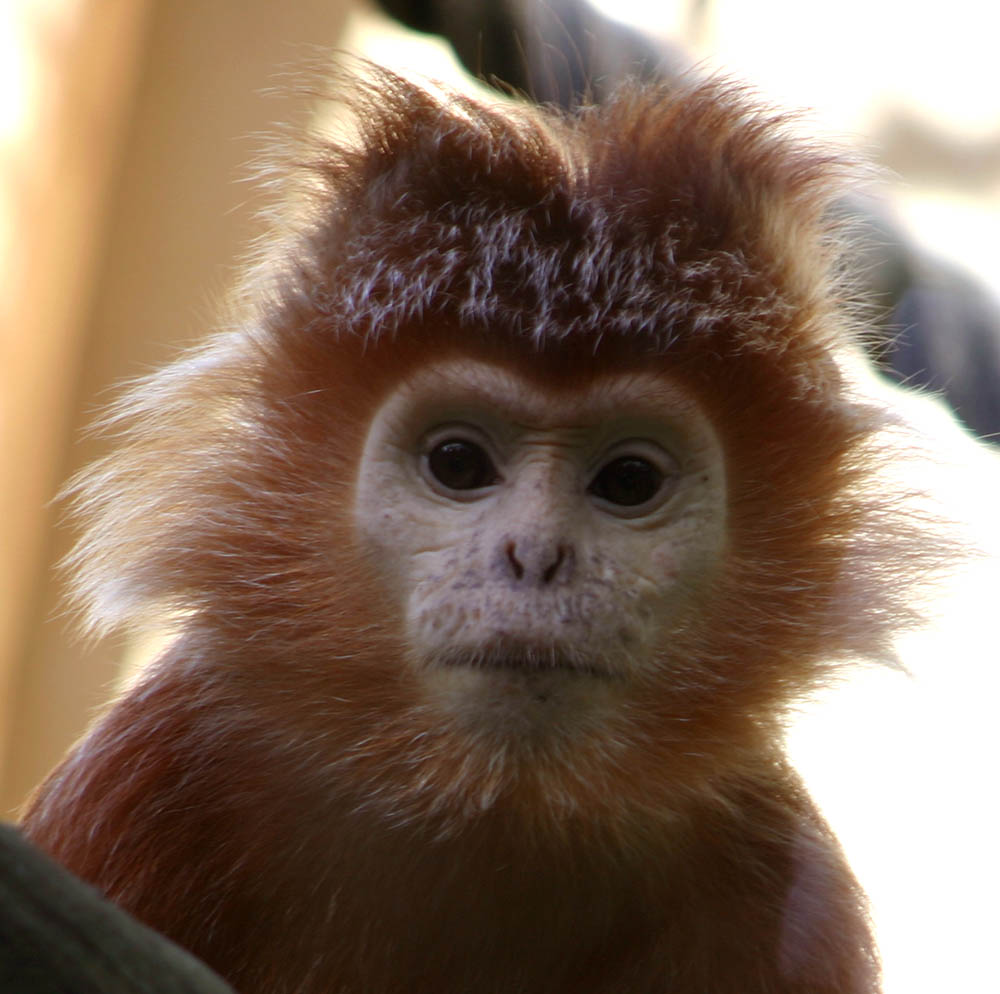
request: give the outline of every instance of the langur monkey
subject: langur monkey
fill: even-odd
[[[128,430],[126,445],[78,481],[75,500],[87,528],[74,558],[78,597],[101,630],[171,616],[175,639],[38,790],[23,821],[27,836],[132,913],[193,951],[246,994],[873,994],[879,971],[862,895],[834,839],[782,753],[782,723],[790,707],[854,656],[887,657],[892,635],[913,622],[909,585],[941,551],[933,529],[908,516],[876,480],[893,452],[888,414],[853,391],[839,357],[856,335],[838,260],[843,240],[827,207],[849,170],[841,159],[793,138],[785,122],[724,81],[621,88],[608,102],[567,115],[434,93],[385,72],[354,86],[359,136],[349,141],[315,140],[300,156],[296,224],[276,231],[271,258],[247,279],[243,323],[130,392],[111,419]]]

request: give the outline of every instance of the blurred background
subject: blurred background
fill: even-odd
[[[903,0],[808,4],[787,0],[555,0],[550,1],[390,0],[381,5],[332,0],[0,0],[0,811],[10,816],[147,647],[119,639],[80,645],[61,609],[62,581],[55,567],[72,542],[53,498],[66,478],[104,449],[82,431],[121,382],[153,369],[208,332],[249,243],[264,227],[257,215],[267,200],[251,181],[251,164],[282,125],[309,126],[328,113],[290,80],[306,65],[331,65],[345,53],[361,54],[398,71],[471,87],[502,79],[533,98],[570,105],[584,94],[598,100],[622,74],[653,76],[720,71],[746,81],[777,106],[805,109],[804,131],[856,148],[879,168],[869,188],[841,207],[859,217],[854,266],[871,306],[872,361],[888,379],[934,389],[963,428],[956,428],[941,403],[920,409],[954,461],[939,477],[988,546],[997,499],[993,433],[1000,433],[1000,77],[997,66],[1000,8],[974,0],[919,6]],[[909,646],[923,685],[897,674],[871,674],[792,733],[792,744],[874,898],[887,965],[887,991],[997,991],[1000,983],[975,951],[990,949],[1000,923],[990,887],[996,884],[995,735],[996,647],[986,633],[1000,571],[981,572],[948,605],[942,625]]]

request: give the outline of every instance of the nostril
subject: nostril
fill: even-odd
[[[530,536],[522,541],[507,538],[500,547],[497,565],[502,571],[505,577],[519,583],[523,581],[540,586],[546,586],[567,578],[573,568],[574,553],[572,545],[551,543],[547,541],[537,541]]]
[[[544,583],[549,583],[556,575],[565,559],[566,553],[565,547],[561,545],[557,547],[557,555],[554,561],[543,571],[542,578]]]
[[[506,552],[507,558],[512,568],[515,578],[519,580],[524,576],[524,567],[517,558],[514,543],[509,541],[506,546]]]

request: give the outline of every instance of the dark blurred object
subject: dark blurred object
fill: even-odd
[[[101,898],[97,892],[51,861],[23,839],[13,827],[0,824],[0,990],[6,994],[233,994],[231,988],[192,956]]]
[[[969,277],[914,250],[898,228],[875,211],[852,203],[846,207],[858,215],[859,243],[856,268],[861,295],[875,304],[875,333],[871,339],[871,357],[891,380],[940,392],[966,425],[976,434],[1000,444],[1000,308],[990,295]],[[382,0],[383,9],[407,26],[444,37],[469,71],[502,89],[513,86],[535,100],[570,107],[585,99],[600,101],[624,76],[652,79],[670,77],[691,67],[680,48],[668,47],[599,14],[582,0]],[[690,16],[704,17],[706,0],[693,0]]]
[[[905,386],[927,388],[941,395],[968,428],[981,437],[1000,444],[1000,305],[977,282],[957,267],[932,258],[910,246],[904,233],[874,205],[849,202],[842,208],[855,219],[857,238],[854,260],[859,291],[872,309],[873,336],[869,344],[871,357],[886,377]]]
[[[600,101],[624,77],[651,79],[677,73],[683,60],[680,51],[653,42],[643,34],[608,19],[584,2],[567,0],[382,0],[382,7],[397,20],[417,31],[439,35],[449,42],[464,66],[479,79],[523,92],[535,102],[570,107],[585,99]]]

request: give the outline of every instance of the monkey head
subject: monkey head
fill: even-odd
[[[562,756],[590,755],[608,777],[644,756],[668,790],[711,779],[739,758],[771,755],[785,709],[851,655],[887,655],[892,634],[911,619],[905,593],[916,566],[935,549],[876,485],[887,413],[854,393],[838,360],[856,334],[839,275],[840,232],[827,208],[847,168],[840,159],[793,139],[783,118],[760,113],[737,89],[722,83],[624,89],[609,103],[566,117],[436,96],[386,73],[357,89],[359,137],[351,142],[318,141],[301,154],[300,218],[246,283],[249,317],[133,394],[118,413],[133,424],[130,446],[87,476],[79,493],[90,528],[77,554],[77,590],[99,625],[116,625],[165,608],[244,674],[257,672],[264,685],[308,676],[297,714],[321,734],[329,701],[353,700],[353,713],[399,723],[441,756],[463,753],[514,778]]]

